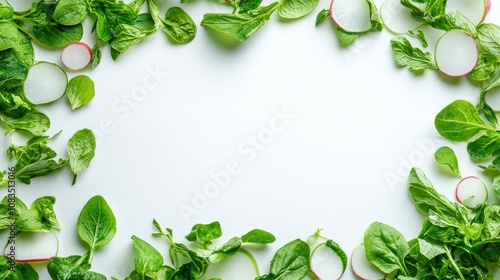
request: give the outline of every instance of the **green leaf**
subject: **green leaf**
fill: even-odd
[[[27,114],[28,112],[33,111],[34,106],[24,99],[23,80],[11,79],[0,83],[0,110],[2,114],[8,116],[12,118],[19,118]]]
[[[3,65],[0,69],[0,82],[6,80],[11,79],[15,79],[24,80],[26,77],[28,72],[28,68],[18,59],[14,50],[14,49],[10,48],[2,51],[0,51],[0,65]]]
[[[197,224],[192,227],[191,232],[184,237],[189,241],[197,243],[201,245],[205,248],[212,244],[212,240],[216,239],[222,236],[222,232],[221,228],[220,223],[216,221],[209,224]]]
[[[92,48],[91,53],[92,51],[91,64],[92,68],[96,68],[99,64],[102,56],[102,52],[101,52],[98,44],[97,44]]]
[[[499,198],[500,200],[500,176],[496,176],[498,177],[495,177],[491,186],[495,193],[498,199]]]
[[[277,250],[271,262],[270,270],[268,275],[261,276],[259,279],[271,279],[278,280],[297,279],[301,279],[307,275],[310,270],[310,248],[308,244],[300,239],[297,239],[284,245],[284,246]]]
[[[45,196],[37,199],[33,202],[30,209],[22,211],[16,221],[17,229],[23,232],[38,232],[42,231],[45,232],[49,231],[53,229],[61,229],[61,225],[58,221],[53,207],[54,207],[56,199],[52,196]]]
[[[491,79],[496,71],[500,65],[500,58],[488,53],[483,52],[479,54],[478,63],[472,72],[468,75],[472,80],[479,81],[485,81]]]
[[[0,22],[0,50],[13,49],[17,57],[24,65],[28,67],[32,65],[34,61],[34,50],[31,42],[27,36],[19,31],[17,27],[13,23],[9,22]]]
[[[462,13],[458,11],[451,12],[444,15],[435,19],[430,25],[435,28],[446,31],[455,30],[461,30],[471,35],[472,37],[476,38],[478,35],[475,25],[466,17]]]
[[[14,16],[14,12],[12,7],[10,6],[0,6],[0,20],[3,20],[10,19]]]
[[[366,0],[369,6],[370,12],[370,19],[372,27],[372,30],[379,31],[381,31],[383,27],[383,25],[380,13],[378,10],[377,5],[371,0]]]
[[[460,172],[458,164],[458,160],[455,153],[451,148],[447,146],[442,146],[444,147],[441,147],[436,151],[434,155],[437,162],[444,165],[448,166],[451,170],[453,172],[457,174],[460,174]]]
[[[70,26],[79,24],[83,22],[87,17],[88,13],[88,9],[87,4],[85,0],[60,0],[57,4],[56,8],[55,8],[53,17],[56,22],[63,25]]]
[[[20,214],[27,210],[26,205],[18,198],[13,194],[7,194],[0,202],[0,230],[4,229],[8,229],[16,220]]]
[[[494,24],[490,23],[483,23],[477,27],[478,36],[478,40],[480,44],[484,49],[487,53],[492,54],[495,58],[500,58],[500,27]]]
[[[239,1],[235,1],[233,2],[237,2],[237,8],[239,13],[247,11],[256,9],[261,5],[262,1],[263,0],[241,0],[238,2]]]
[[[34,135],[39,136],[43,135],[50,127],[50,120],[45,114],[38,112],[32,112],[27,114],[20,118],[13,118],[0,114],[0,121],[4,123],[6,127],[12,131],[16,131],[20,130],[29,132]]]
[[[96,31],[98,38],[105,42],[107,42],[115,37],[116,30],[118,26],[124,24],[129,25],[133,25],[137,19],[138,15],[137,14],[132,7],[120,1],[95,0],[90,2],[89,11],[97,16]]]
[[[463,100],[456,100],[447,106],[438,113],[435,119],[435,126],[439,134],[443,137],[449,140],[458,142],[467,140],[484,131],[494,131],[494,128],[487,126],[479,116],[474,105],[467,101]]]
[[[421,254],[429,260],[431,260],[435,258],[435,257],[446,253],[446,251],[440,246],[429,242],[424,239],[418,239],[418,242],[420,253]]]
[[[111,209],[103,197],[98,195],[91,198],[85,205],[81,211],[77,223],[77,231],[82,240],[86,242],[90,247],[91,254],[97,248],[105,245],[111,241],[116,232],[116,219]]]
[[[69,139],[68,144],[68,151],[69,161],[72,173],[75,175],[73,183],[74,184],[76,180],[76,176],[84,170],[88,168],[95,154],[96,144],[96,140],[93,132],[89,129],[83,129],[78,131]]]
[[[116,51],[114,55],[112,54],[113,59],[115,60],[130,47],[138,43],[147,37],[153,34],[157,31],[153,19],[150,14],[142,14],[138,16],[137,20],[134,25],[124,24],[119,25],[115,30],[116,36],[109,41],[110,46],[112,47],[112,51]]]
[[[497,153],[500,149],[500,132],[495,131],[488,134],[483,135],[471,142],[467,146],[467,150],[469,154],[473,160],[483,160],[488,158]]]
[[[267,6],[263,6],[256,9],[237,14],[218,14],[210,13],[204,15],[201,25],[224,33],[232,37],[241,42],[246,40],[251,35],[264,25],[269,19],[271,15],[279,6],[279,2],[275,2]]]
[[[325,246],[331,250],[341,259],[342,265],[342,274],[344,273],[347,267],[348,262],[348,258],[346,253],[345,252],[340,246],[339,244],[338,244],[334,241],[330,239],[323,244]],[[320,246],[323,246],[321,245],[319,245],[315,250]],[[314,255],[314,251],[313,253],[310,255]]]
[[[367,260],[374,264],[377,268],[386,273],[391,273],[399,270],[404,276],[410,276],[405,264],[405,258],[410,251],[410,249],[403,235],[391,226],[378,222],[373,222],[365,232],[364,237],[364,243]]]
[[[149,272],[157,272],[162,266],[164,261],[162,255],[152,246],[148,243],[141,239],[135,236],[131,236],[134,246],[135,259],[134,257],[135,271],[143,277]]]
[[[238,237],[233,237],[227,242],[221,246],[212,250],[200,250],[197,254],[201,257],[207,258],[212,263],[219,263],[232,256],[238,252],[241,247],[242,243],[241,239]]]
[[[296,19],[305,16],[310,13],[315,9],[319,2],[319,0],[283,0],[278,10],[279,16],[285,19]]]
[[[253,229],[241,237],[241,241],[245,243],[262,244],[269,244],[275,242],[276,239],[274,235],[266,231],[258,229]]]
[[[354,43],[359,36],[358,34],[354,33],[350,33],[343,30],[339,28],[336,28],[336,34],[338,39],[344,44],[350,44]]]
[[[435,64],[432,58],[430,53],[426,52],[425,53],[421,50],[413,47],[409,41],[404,37],[401,36],[391,39],[391,45],[392,51],[395,61],[398,66],[407,66],[410,70],[419,71],[428,69],[433,70],[437,69]]]
[[[55,160],[49,159],[41,160],[29,165],[25,166],[21,169],[16,172],[16,179],[26,184],[30,184],[32,179],[36,177],[44,176],[52,173],[60,169],[66,165],[68,161],[60,159],[56,162]]]
[[[426,39],[425,34],[422,30],[418,29],[419,30],[409,30],[408,33],[411,36],[418,39],[420,43],[421,43],[424,48],[428,47],[428,43]]]
[[[95,88],[93,80],[89,77],[85,75],[79,75],[72,78],[69,82],[67,86],[66,93],[72,109],[75,110],[89,103],[93,98],[95,94]]]
[[[9,260],[5,257],[1,256],[0,259],[0,279],[4,280],[38,280],[39,276],[35,269],[31,265],[27,263],[22,263],[16,261],[14,270],[10,269],[12,265]]]
[[[49,262],[47,266],[47,269],[52,279],[65,280],[107,280],[106,276],[95,272],[89,271],[90,267],[89,257],[87,253],[87,255],[81,256],[75,255],[67,257],[56,257]]]
[[[166,34],[176,42],[184,44],[192,41],[195,37],[197,32],[197,28],[195,23],[191,17],[182,9],[177,7],[171,7],[166,13],[165,18],[166,19],[162,20],[163,26],[162,28]]]
[[[330,16],[330,10],[328,9],[322,9],[318,14],[316,18],[316,22],[315,25],[317,26],[326,19]]]

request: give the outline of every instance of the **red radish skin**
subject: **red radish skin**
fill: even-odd
[[[478,47],[477,43],[473,37],[466,33],[460,30],[451,30],[444,34],[438,41],[435,51],[435,59],[438,70],[446,76],[456,78],[465,76],[472,72],[478,63],[479,55]],[[458,50],[457,47],[463,48],[464,46],[470,48],[466,51],[469,51],[470,59],[472,62],[465,68],[458,71],[455,69],[450,69],[446,63],[441,63],[444,58],[440,58],[442,54],[452,57],[456,58],[461,54],[463,50]],[[463,40],[460,42],[452,42],[455,44],[450,44],[442,40],[449,39],[445,36],[452,36],[451,33],[457,34],[461,33],[463,37],[466,36],[467,40]],[[448,44],[448,46],[454,47],[450,49],[445,46],[443,48],[443,44]],[[466,45],[467,42],[471,45]]]
[[[473,209],[478,207],[482,203],[486,202],[488,195],[487,187],[478,177],[474,176],[469,176],[462,179],[457,185],[455,191],[455,196],[458,202],[469,208]],[[475,197],[470,201],[466,201],[473,196]]]
[[[365,249],[363,244],[360,244],[354,249],[351,255],[351,261],[350,265],[353,272],[358,279],[365,280],[376,280],[385,279],[386,274],[381,271],[366,259]]]
[[[486,0],[486,7],[484,15],[481,22],[483,22],[484,21],[486,17],[489,13],[491,9],[491,2],[490,0]]]
[[[57,255],[59,247],[59,243],[56,233],[52,232],[21,232],[16,235],[15,244],[15,249],[11,251],[10,249],[11,243],[8,242],[4,251],[4,256],[8,257],[13,254],[16,262],[24,263],[45,262],[49,261]]]
[[[92,51],[89,45],[85,43],[81,42],[75,42],[68,45],[63,49],[61,53],[60,58],[64,66],[72,70],[81,70],[86,68],[91,63],[92,55]]]

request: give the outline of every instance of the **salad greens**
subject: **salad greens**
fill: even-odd
[[[457,157],[455,153],[451,148],[447,146],[442,146],[444,147],[441,147],[436,151],[434,155],[437,162],[444,165],[448,166],[451,170],[453,172],[457,174],[460,174],[459,166]]]
[[[90,163],[93,158],[95,154],[96,144],[96,140],[94,134],[91,130],[87,129],[83,129],[78,131],[69,139],[68,144],[68,150],[69,162],[71,170],[74,175],[73,184],[74,185],[76,181],[77,175],[89,167]]]

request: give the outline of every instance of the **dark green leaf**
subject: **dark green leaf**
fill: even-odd
[[[500,132],[494,132],[483,135],[471,142],[467,146],[467,150],[469,154],[473,160],[483,160],[489,158],[500,150]]]
[[[16,175],[16,179],[26,184],[30,184],[32,179],[36,177],[44,176],[52,173],[60,169],[66,165],[68,161],[60,159],[56,162],[55,160],[51,159],[47,159],[45,160],[41,160],[29,165],[24,167],[18,171],[17,171]]]
[[[16,79],[23,80],[27,77],[28,69],[17,57],[15,52],[13,48],[0,51],[0,65],[3,65],[0,69],[0,82],[5,80],[12,79]]]
[[[27,114],[28,112],[33,111],[33,106],[29,102],[25,100],[24,96],[23,81],[21,80],[12,79],[4,82],[0,86],[0,110],[3,114],[12,118],[19,118]]]
[[[60,0],[57,4],[53,16],[55,21],[60,24],[68,26],[76,25],[82,23],[87,17],[88,13],[88,9],[87,4],[85,0]]]
[[[126,4],[121,1],[115,1],[97,0],[90,3],[89,11],[97,16],[96,29],[97,34],[99,38],[105,42],[108,42],[111,38],[116,37],[117,31],[118,26],[124,24],[129,25],[133,25],[137,19],[137,14],[132,7]]]
[[[163,29],[166,34],[175,41],[179,43],[187,43],[192,41],[195,37],[197,32],[197,28],[195,23],[192,19],[183,9],[176,7],[171,7],[167,12],[163,21]]]
[[[31,265],[27,263],[23,263],[17,262],[13,265],[7,258],[2,255],[0,258],[0,279],[4,280],[38,280],[39,276],[35,269]],[[14,270],[10,269],[14,266],[16,268]]]
[[[277,1],[267,6],[263,6],[256,9],[237,14],[205,14],[201,23],[201,25],[224,33],[234,38],[239,41],[245,41],[251,35],[264,25],[269,19],[271,14],[278,8],[279,4]]]
[[[33,27],[33,33],[36,38],[42,43],[46,45],[51,47],[62,48],[66,46],[71,43],[80,41],[83,35],[83,27],[80,25],[71,26],[53,25],[41,25]]]
[[[14,24],[10,22],[0,22],[0,50],[13,49],[17,57],[24,65],[28,67],[32,65],[34,61],[34,50],[31,42],[27,36],[20,32]]]
[[[54,209],[54,205],[56,200],[55,197],[49,196],[45,196],[37,199],[33,202],[30,209],[21,212],[16,222],[18,231],[31,232],[48,231],[54,229],[61,229],[61,226],[57,219]]]
[[[318,14],[316,18],[316,22],[315,25],[317,26],[326,19],[330,16],[330,10],[328,9],[322,9]]]
[[[221,228],[220,223],[216,221],[209,224],[197,224],[192,227],[191,231],[185,238],[189,241],[197,243],[201,245],[205,248],[212,244],[212,240],[216,239],[222,236],[222,232]]]
[[[200,257],[208,258],[208,260],[212,263],[219,263],[230,257],[237,253],[243,243],[239,237],[234,237],[220,247],[217,248],[213,250],[202,250],[201,249],[199,253]]]
[[[429,69],[433,70],[437,69],[435,64],[432,58],[430,53],[426,52],[425,53],[421,50],[413,47],[409,41],[404,37],[397,37],[392,39],[391,40],[391,46],[393,54],[395,61],[398,66],[405,66],[414,71],[419,71]]]
[[[138,43],[147,37],[155,33],[156,29],[155,24],[151,15],[147,14],[140,14],[137,20],[134,25],[122,24],[116,27],[116,36],[109,41],[109,43],[112,48],[112,56],[115,61],[123,52],[124,52],[130,47]]]
[[[75,175],[75,179],[73,180],[73,184],[75,183],[76,177],[81,172],[89,167],[90,163],[93,158],[95,154],[96,144],[96,140],[93,132],[89,129],[83,129],[78,131],[69,139],[68,144],[68,151],[69,161],[72,173]]]
[[[319,0],[284,0],[278,9],[278,13],[280,17],[287,19],[294,19],[299,18],[305,16],[310,13],[315,9],[319,2]]]
[[[240,0],[238,3],[238,12],[242,12],[256,9],[261,5],[262,1],[263,0]]]
[[[43,135],[50,127],[50,120],[45,114],[38,112],[31,112],[20,118],[11,118],[7,116],[0,114],[0,121],[4,123],[10,130],[15,131],[20,130],[29,132],[37,136]]]
[[[379,222],[373,222],[365,232],[364,239],[364,243],[367,260],[374,264],[377,268],[386,273],[391,273],[399,270],[404,276],[410,276],[405,264],[405,258],[410,251],[410,249],[403,235],[398,231],[392,227]]]
[[[458,160],[454,151],[450,147],[444,146],[442,147],[441,147],[436,151],[434,155],[437,162],[444,165],[448,166],[454,173],[459,174],[460,174],[460,172],[458,164]]]
[[[90,267],[89,256],[87,255],[81,256],[73,255],[75,256],[63,257],[56,257],[49,262],[47,266],[47,269],[52,279],[65,280],[107,280],[106,276],[95,272],[89,271]]]
[[[162,255],[152,246],[148,243],[141,239],[135,236],[132,236],[134,247],[135,259],[134,257],[135,270],[139,275],[143,277],[149,272],[157,272],[162,266],[164,261]]]
[[[275,242],[276,239],[274,235],[266,231],[258,229],[254,229],[245,234],[241,237],[242,242],[246,243],[261,244],[269,244]]]
[[[93,80],[89,77],[85,75],[79,75],[72,78],[69,82],[67,86],[66,93],[72,109],[75,110],[89,103],[93,98],[95,94],[95,88]]]
[[[110,207],[102,196],[94,196],[87,202],[80,213],[77,223],[77,230],[79,235],[90,247],[91,252],[100,247],[110,242],[116,233],[116,219]]]
[[[465,141],[484,131],[495,131],[492,127],[487,126],[479,116],[474,105],[467,101],[463,100],[456,100],[447,106],[436,115],[435,122],[435,126],[440,135],[445,138],[452,141]]]
[[[268,275],[261,276],[259,279],[271,279],[278,280],[297,279],[301,279],[307,275],[310,270],[310,248],[308,244],[300,239],[297,239],[284,245],[284,246],[277,250],[271,262],[270,270]]]

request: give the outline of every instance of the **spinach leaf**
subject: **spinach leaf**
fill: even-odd
[[[238,1],[231,1],[229,2],[233,3],[236,8],[236,12],[239,13],[256,9],[261,5],[262,1],[263,0],[240,0]]]
[[[276,280],[297,279],[301,279],[307,275],[310,270],[310,248],[308,244],[300,239],[297,239],[286,244],[277,251],[272,259],[269,273],[256,279],[272,279]]]
[[[294,19],[299,18],[305,16],[314,10],[318,4],[320,0],[284,0],[278,9],[279,16],[285,19]]]
[[[317,26],[326,19],[330,16],[330,10],[328,9],[324,9],[320,11],[317,16],[316,19],[315,25]]]
[[[96,26],[96,30],[98,38],[105,42],[107,42],[113,38],[117,32],[116,30],[118,26],[122,24],[133,25],[137,19],[137,14],[132,7],[120,1],[100,0],[94,0],[89,3],[89,12],[93,13],[97,17]]]
[[[16,262],[15,266],[15,270],[10,270],[11,266],[12,266],[7,258],[2,256],[0,259],[0,279],[11,280],[24,280],[31,279],[35,280],[39,279],[39,276],[35,269],[28,263],[24,263]]]
[[[106,276],[95,272],[89,271],[90,267],[90,263],[88,254],[82,256],[75,255],[67,257],[56,257],[49,262],[47,266],[47,269],[52,279],[63,280],[75,280],[79,279],[98,280],[107,280]]]
[[[0,65],[2,65],[2,68],[0,68],[0,82],[10,79],[15,79],[24,80],[26,77],[28,72],[28,68],[18,59],[14,50],[14,49],[10,48],[2,51],[0,51]]]
[[[85,75],[79,75],[72,78],[67,85],[66,94],[70,103],[72,110],[75,110],[87,104],[92,100],[95,95],[95,88],[93,80],[89,77]]]
[[[179,43],[187,43],[192,41],[195,37],[197,32],[197,28],[195,23],[191,17],[182,9],[177,7],[171,7],[166,13],[165,18],[166,19],[162,20],[163,25],[163,29],[166,34],[175,41]]]
[[[34,106],[24,99],[23,80],[11,79],[0,83],[0,110],[4,116],[8,116],[12,118],[19,118],[27,114],[28,112],[33,111]]]
[[[54,196],[45,196],[37,199],[33,202],[30,209],[25,210],[20,213],[16,221],[17,229],[22,232],[32,232],[49,231],[53,229],[61,229],[61,226],[57,219],[54,209],[54,205],[56,200]]]
[[[20,214],[27,210],[26,206],[20,199],[16,197],[12,194],[7,194],[0,202],[0,230],[9,228],[14,221],[18,218]],[[12,204],[15,206],[12,208]]]
[[[135,270],[143,279],[146,274],[152,272],[157,272],[162,266],[164,261],[162,255],[152,246],[143,240],[135,236],[131,236],[134,246],[135,259],[134,257]]]
[[[13,18],[14,15],[14,11],[12,7],[10,6],[0,6],[0,20],[5,20]]]
[[[198,250],[197,255],[203,258],[207,258],[210,263],[219,263],[223,261],[231,256],[235,254],[240,250],[242,243],[241,238],[237,237],[234,237],[221,246],[212,250]]]
[[[94,196],[87,202],[81,211],[77,223],[77,231],[82,240],[86,242],[90,247],[90,253],[89,258],[91,261],[94,250],[110,242],[116,233],[116,219],[110,207],[102,196]]]
[[[453,172],[457,174],[460,174],[460,172],[458,164],[458,160],[455,153],[451,148],[447,146],[442,146],[444,147],[441,147],[436,151],[434,155],[437,162],[444,165],[448,166],[451,170]]]
[[[30,40],[27,36],[20,32],[14,23],[10,22],[0,22],[0,50],[12,49],[16,55],[17,59],[23,63],[24,65],[28,67],[32,65],[34,61],[34,50]]]
[[[22,117],[18,118],[12,118],[5,115],[0,114],[0,121],[10,130],[8,133],[15,131],[25,131],[29,132],[34,135],[39,136],[43,135],[50,127],[50,119],[44,114],[36,111],[27,114]]]
[[[463,100],[456,100],[447,106],[436,115],[435,122],[435,126],[439,134],[443,137],[452,141],[465,141],[484,131],[494,131],[495,129],[486,125],[479,116],[474,105],[467,101]]]
[[[78,131],[69,139],[68,144],[68,151],[69,161],[72,173],[74,174],[73,185],[76,181],[77,175],[88,167],[95,154],[96,144],[96,140],[94,135],[92,131],[88,129],[83,129]]]
[[[468,75],[472,80],[477,81],[486,81],[492,78],[493,75],[500,65],[500,57],[485,52],[481,52],[479,55],[478,62],[476,66],[472,72]]]
[[[495,131],[488,134],[483,135],[471,142],[467,146],[467,150],[470,156],[474,160],[482,160],[486,159],[496,153],[500,150],[500,132]]]
[[[99,64],[102,56],[102,52],[101,52],[98,44],[97,44],[92,48],[91,53],[92,51],[91,64],[92,68],[96,68]]]
[[[391,39],[391,45],[392,51],[395,61],[398,66],[407,66],[410,70],[419,71],[429,69],[434,70],[438,68],[436,66],[429,52],[424,52],[418,48],[414,48],[408,40],[404,37],[401,36]]]
[[[56,8],[55,8],[53,16],[55,21],[60,24],[68,26],[76,25],[81,23],[87,18],[88,14],[88,8],[87,4],[85,0],[60,0],[57,4]]]
[[[477,29],[478,35],[478,40],[480,44],[487,53],[492,55],[497,58],[500,58],[500,27],[494,24],[490,23],[484,23],[479,25]]]
[[[221,14],[213,13],[205,14],[201,23],[202,26],[208,27],[226,34],[241,42],[246,40],[251,35],[264,25],[269,19],[272,13],[278,8],[279,4],[277,1],[267,6],[264,6],[248,11],[236,14]]]
[[[197,224],[192,227],[191,232],[184,237],[189,241],[194,242],[199,244],[205,248],[212,244],[212,240],[216,239],[222,236],[222,232],[221,228],[220,223],[216,221],[209,224]]]
[[[122,24],[116,27],[116,36],[109,41],[109,43],[112,48],[112,58],[116,60],[116,59],[130,47],[138,43],[148,36],[152,35],[156,32],[156,28],[153,19],[150,14],[142,14],[138,16],[137,20],[134,25]]]
[[[336,33],[337,37],[342,43],[347,45],[355,42],[359,36],[357,33],[350,33],[343,30],[339,28],[336,28]]]
[[[404,276],[411,276],[405,263],[405,258],[410,251],[410,249],[403,235],[398,231],[392,227],[379,222],[373,222],[365,232],[364,237],[364,243],[366,254],[366,258],[380,270],[386,273],[391,273],[399,270]]]
[[[276,238],[274,235],[266,231],[258,229],[254,229],[245,234],[241,237],[241,241],[245,243],[262,244],[269,244],[275,242]]]

